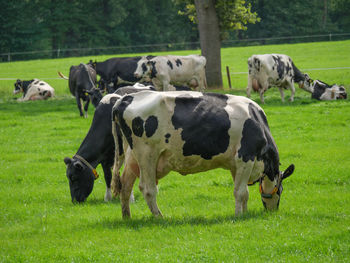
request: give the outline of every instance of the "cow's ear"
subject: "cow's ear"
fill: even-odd
[[[80,161],[76,161],[73,165],[74,165],[74,167],[80,170],[84,170],[82,169],[84,168],[81,162]]]
[[[292,164],[283,172],[282,179],[283,180],[287,178],[293,173],[295,168],[294,164]]]
[[[65,157],[64,160],[65,164],[67,165],[71,164],[73,160],[71,158],[67,157]]]

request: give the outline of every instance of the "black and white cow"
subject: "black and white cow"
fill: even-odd
[[[107,90],[108,93],[112,93],[118,88],[123,86],[132,85],[140,81],[140,78],[135,77],[134,73],[136,69],[138,61],[143,57],[138,56],[136,57],[132,57],[110,58],[103,62],[92,62],[91,59],[89,63],[95,68],[97,74],[101,77],[99,83],[99,88],[102,90]],[[153,56],[147,56],[147,58],[153,58]]]
[[[167,56],[158,56],[151,59],[144,57],[140,60],[138,62],[137,68],[134,74],[136,78],[141,78],[147,81],[151,79],[157,91],[165,91],[174,90],[172,85],[188,86],[194,89],[202,91],[206,90],[206,77],[205,73],[206,57],[197,55],[181,56],[173,56],[169,55]]]
[[[281,94],[282,102],[284,102],[284,93],[283,89],[291,89],[291,95],[290,100],[293,101],[295,92],[294,83],[299,84],[299,88],[308,89],[312,80],[310,78],[307,74],[303,74],[294,64],[292,60],[289,56],[280,54],[265,54],[263,55],[253,55],[248,60],[248,76],[247,95],[249,98],[252,90],[260,93],[261,102],[264,103],[264,92],[269,88],[273,86],[277,86]]]
[[[335,84],[331,85],[329,85],[319,80],[314,80],[312,84],[308,90],[307,91],[311,93],[312,93],[312,97],[313,99],[322,100],[330,100],[347,99],[347,94],[345,89],[343,86],[339,86]]]
[[[266,117],[261,107],[249,99],[244,97],[238,96],[187,91],[175,92],[151,92],[145,91],[135,94],[125,95],[114,105],[112,115],[116,124],[113,125],[115,142],[119,148],[123,138],[124,144],[130,146],[125,154],[125,166],[122,176],[117,180],[115,188],[120,190],[123,217],[130,217],[129,198],[136,176],[140,177],[139,187],[153,215],[162,216],[156,202],[157,186],[157,181],[172,171],[176,171],[183,175],[206,171],[217,168],[229,169],[234,180],[235,212],[237,216],[247,210],[248,192],[248,183],[260,181],[261,196],[265,209],[278,209],[282,188],[282,180],[291,175],[295,165],[291,165],[282,173],[279,168],[280,162],[277,148],[270,132]],[[113,176],[118,177],[118,170],[121,166],[118,160],[123,160],[124,155],[117,155],[121,152],[116,150],[116,159]]]
[[[19,79],[18,78],[15,84],[14,83],[15,88],[12,94],[16,94],[22,92],[23,96],[22,97],[18,99],[18,101],[39,100],[45,100],[54,96],[54,89],[47,83],[41,80],[35,79],[28,81],[23,81]]]
[[[122,96],[126,94],[134,93],[145,90],[151,90],[147,87],[140,88],[129,87],[125,87],[117,90],[116,94],[109,94],[103,97],[95,111],[91,126],[87,134],[73,158],[65,157],[64,161],[67,166],[66,173],[69,183],[72,202],[84,202],[91,192],[94,185],[94,181],[98,176],[95,168],[101,163],[103,169],[106,186],[106,192],[104,198],[105,201],[109,201],[112,199],[111,190],[111,180],[112,176],[111,169],[113,165],[115,147],[112,133],[111,118],[112,108],[115,102]]]
[[[91,66],[86,64],[81,63],[77,66],[70,66],[69,78],[65,77],[62,73],[58,72],[59,76],[65,79],[69,80],[69,88],[72,95],[76,97],[77,106],[81,116],[87,117],[88,107],[91,99],[92,104],[96,107],[101,99],[102,99],[102,95],[100,91],[96,87],[96,72]],[[84,115],[83,112],[81,100],[85,101],[84,111],[85,113]]]

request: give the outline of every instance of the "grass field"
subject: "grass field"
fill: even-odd
[[[311,101],[310,94],[297,89],[294,103],[281,103],[278,89],[267,91],[263,107],[267,115],[271,130],[279,149],[282,170],[292,163],[296,166],[295,173],[284,182],[284,188],[279,211],[271,213],[264,212],[257,185],[250,187],[249,212],[241,217],[234,217],[233,183],[230,173],[220,169],[185,177],[173,172],[159,182],[158,204],[164,215],[162,219],[153,218],[136,184],[135,191],[136,202],[131,205],[132,220],[122,220],[119,199],[106,204],[103,200],[105,189],[103,176],[95,182],[94,190],[85,204],[74,206],[71,202],[63,157],[74,155],[91,125],[94,108],[90,106],[88,119],[80,118],[73,98],[69,95],[67,81],[56,79],[57,69],[68,75],[69,65],[87,62],[91,57],[4,63],[0,63],[0,78],[45,79],[56,89],[57,98],[47,101],[17,103],[12,96],[14,80],[0,80],[0,262],[238,262],[350,262],[350,100],[329,102]],[[289,54],[300,69],[350,67],[350,41],[340,41],[289,45],[281,45],[222,49],[223,68],[227,65],[235,72],[246,72],[246,59],[252,54],[271,53]],[[332,83],[344,84],[350,93],[350,69],[335,70],[317,70],[309,72],[312,78],[316,78]],[[232,80],[234,88],[225,92],[244,95],[247,74],[234,74]],[[179,54],[200,53],[198,51],[172,52]],[[253,99],[259,102],[258,95],[254,94]],[[102,169],[98,166],[98,173],[102,175]],[[109,56],[96,58],[101,61]],[[286,91],[287,100],[291,93]]]

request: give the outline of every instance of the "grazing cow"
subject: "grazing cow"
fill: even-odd
[[[312,98],[319,100],[330,100],[345,99],[347,98],[347,94],[345,89],[343,86],[339,86],[335,84],[331,85],[331,86],[319,80],[314,80],[309,90],[306,90],[311,93],[312,93]]]
[[[96,168],[100,163],[103,169],[106,186],[105,201],[109,201],[112,199],[111,190],[111,180],[112,176],[111,169],[113,165],[114,152],[115,148],[112,132],[111,119],[112,108],[115,103],[122,95],[139,92],[139,91],[150,90],[150,88],[145,87],[143,88],[125,87],[117,90],[116,94],[109,94],[103,97],[95,111],[91,126],[87,134],[73,158],[65,157],[64,161],[67,166],[66,173],[69,183],[72,202],[84,202],[91,192],[94,184],[94,180],[98,178]]]
[[[205,72],[206,58],[198,55],[180,56],[173,56],[170,55],[166,56],[158,56],[151,59],[144,57],[140,60],[138,62],[137,68],[134,74],[136,78],[151,79],[157,91],[167,91],[172,90],[171,84],[188,86],[197,90],[204,91],[206,87],[206,79]]]
[[[307,89],[309,88],[311,80],[307,74],[303,74],[294,64],[290,57],[286,55],[274,54],[266,54],[262,55],[253,55],[248,60],[248,76],[247,95],[249,98],[252,90],[260,93],[261,102],[264,103],[264,92],[269,88],[273,86],[277,86],[281,94],[282,102],[284,102],[284,93],[283,89],[291,89],[291,94],[290,101],[293,101],[295,92],[294,83],[298,83],[300,88]]]
[[[49,98],[54,96],[54,89],[47,83],[41,80],[35,79],[28,81],[23,81],[19,79],[18,79],[14,85],[15,87],[13,94],[17,94],[18,93],[23,92],[23,97],[18,99],[18,101],[39,100],[45,100]]]
[[[116,89],[120,87],[134,84],[141,79],[134,76],[134,72],[136,69],[138,61],[143,57],[137,56],[139,57],[129,57],[115,58],[111,58],[103,62],[92,62],[91,59],[89,63],[93,66],[99,76],[100,74],[99,88],[102,90],[107,90],[108,93],[113,93]],[[147,58],[151,58],[154,56],[147,56]]]
[[[125,145],[129,146],[125,156],[125,166],[122,177],[116,180],[116,188],[120,190],[123,217],[130,217],[129,196],[136,177],[140,177],[139,187],[153,215],[162,216],[156,201],[157,181],[172,171],[176,171],[183,175],[205,171],[217,168],[229,169],[234,180],[235,212],[237,216],[247,210],[248,192],[248,184],[259,181],[262,201],[266,209],[278,209],[282,188],[282,180],[291,175],[294,169],[294,165],[290,165],[284,173],[279,171],[279,154],[271,134],[264,111],[256,103],[245,97],[219,94],[182,91],[178,92],[144,92],[123,96],[113,107],[112,115],[116,124],[112,127],[116,145],[125,149]],[[115,160],[113,178],[117,174],[120,164]],[[124,156],[116,151],[116,160],[123,160]],[[124,146],[120,143],[123,138]]]
[[[80,112],[80,116],[85,116],[87,119],[87,113],[89,104],[91,99],[92,104],[96,107],[101,99],[102,99],[102,95],[100,91],[96,87],[96,71],[90,66],[82,63],[77,66],[71,66],[70,69],[69,78],[65,77],[62,73],[58,72],[59,76],[65,79],[69,80],[69,88],[72,95],[75,96],[79,112]],[[83,112],[81,100],[85,101],[84,111],[85,113],[84,115]]]

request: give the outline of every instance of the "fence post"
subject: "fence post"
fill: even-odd
[[[57,51],[57,58],[59,58],[60,52],[60,48],[58,48]]]
[[[230,67],[226,66],[227,76],[228,80],[229,88],[232,89],[230,75],[229,68]]]
[[[329,37],[329,41],[332,41],[332,34],[330,32]]]
[[[11,60],[10,53],[8,53],[8,62],[12,61]]]

